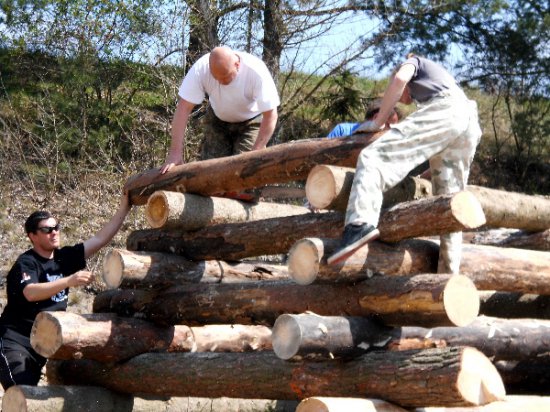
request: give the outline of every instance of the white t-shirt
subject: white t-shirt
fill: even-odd
[[[191,68],[183,80],[178,92],[180,97],[194,104],[201,104],[207,94],[213,110],[217,117],[224,121],[233,123],[245,121],[253,118],[263,112],[276,108],[281,102],[274,82],[264,62],[253,55],[243,52],[236,52],[240,58],[240,66],[236,77],[229,85],[221,85],[212,75],[209,68],[209,53],[201,57]]]

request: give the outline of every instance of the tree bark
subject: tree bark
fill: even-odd
[[[542,231],[550,228],[550,199],[542,197],[492,189],[478,186],[469,185],[467,190],[475,195],[481,204],[486,216],[488,225],[494,227],[501,227],[522,229],[528,231]]]
[[[311,213],[302,215],[263,220],[252,223],[247,222],[212,226],[192,232],[188,232],[177,230],[168,230],[152,229],[133,231],[127,238],[127,249],[133,251],[146,251],[178,254],[193,260],[204,260],[219,259],[228,261],[258,256],[286,253],[295,242],[304,237],[315,236],[340,237],[342,232],[344,216],[339,211],[330,213]]]
[[[78,359],[83,358],[96,360],[104,363],[122,361],[146,352],[201,352],[211,351],[223,352],[227,351],[236,352],[271,350],[271,330],[265,326],[235,325],[213,325],[198,327],[191,327],[180,325],[162,327],[140,319],[119,317],[109,313],[79,315],[67,312],[40,312],[35,320],[31,335],[31,344],[36,351],[43,356],[52,359]]]
[[[253,223],[240,223],[212,226],[193,232],[184,232],[176,230],[145,230],[132,232],[127,239],[127,249],[135,251],[150,251],[180,254],[192,260],[205,259],[237,260],[247,257],[286,253],[295,242],[306,237],[340,237],[342,233],[344,217],[341,212],[327,212],[261,220]],[[454,194],[428,198],[396,205],[382,213],[379,224],[381,241],[394,242],[411,237],[437,235],[478,227],[485,222],[480,206],[474,196],[467,192],[461,192]]]
[[[475,347],[493,360],[519,360],[538,357],[550,351],[550,322],[533,319],[516,320],[480,317],[475,320],[469,325],[461,327],[437,327],[430,329],[409,326],[389,328],[371,319],[356,317],[330,317],[311,314],[290,315],[285,313],[276,320],[272,333],[273,349],[276,355],[282,359],[311,357],[316,358],[348,357],[357,356],[368,350],[376,349],[399,350],[421,349],[437,347],[464,346]]]
[[[517,292],[480,291],[480,313],[487,316],[505,318],[523,318],[550,319],[550,296],[546,295],[528,294]]]
[[[189,163],[176,166],[164,175],[160,175],[158,167],[132,177],[124,185],[124,190],[129,192],[131,203],[138,205],[145,204],[149,196],[157,190],[167,190],[208,195],[230,191],[235,191],[264,186],[268,184],[281,183],[298,180],[305,180],[311,168],[318,164],[332,164],[344,166],[355,166],[360,151],[378,137],[380,133],[359,135],[343,139],[329,139],[323,138],[299,140],[272,146],[267,149],[243,153],[238,155]]]
[[[550,295],[550,252],[533,251],[522,249],[505,248],[488,246],[463,244],[462,249],[462,256],[460,272],[473,280],[479,290],[492,290]]]
[[[219,260],[191,261],[181,256],[168,253],[144,252],[134,252],[122,249],[113,249],[104,257],[102,277],[108,289],[119,288],[163,288],[171,286],[176,286],[182,283],[223,283],[267,280],[288,279],[288,269],[284,266],[266,265],[260,262],[256,263],[245,262],[227,263]]]
[[[535,358],[520,360],[503,360],[495,362],[495,366],[501,376],[507,390],[510,393],[526,395],[538,395],[547,393],[550,382],[550,357],[547,355]],[[541,411],[548,409],[540,409]]]
[[[407,412],[407,410],[393,404],[380,400],[375,399],[353,398],[319,397],[318,396],[307,398],[301,401],[296,410],[296,412],[334,412],[351,411],[374,412]]]
[[[330,265],[326,264],[326,258],[336,251],[340,241],[333,239],[305,238],[300,240],[294,244],[288,253],[287,263],[289,276],[298,284],[305,285],[315,282],[353,282],[363,280],[370,277],[375,273],[394,275],[411,275],[421,273],[437,273],[439,247],[434,242],[414,239],[402,241],[391,245],[376,241],[369,243],[358,250],[344,262],[336,265]]]
[[[188,284],[158,292],[135,290],[123,290],[111,296],[110,304],[99,307],[94,304],[94,311],[111,311],[126,316],[138,314],[161,324],[179,324],[185,321],[188,325],[221,323],[262,324],[272,325],[281,313],[302,313],[308,311],[328,316],[339,315],[361,316],[378,315],[384,322],[395,325],[410,324],[426,326],[443,325],[465,325],[474,320],[478,313],[479,299],[477,291],[470,280],[460,275],[417,275],[413,276],[376,276],[355,285],[343,285],[337,284],[300,286],[286,281],[233,284]]]
[[[366,397],[379,398],[407,407],[423,406],[427,404],[448,406],[485,404],[503,398],[505,394],[501,379],[489,360],[474,348],[445,348],[417,351],[391,352],[383,351],[370,353],[347,363],[334,362],[316,363],[301,362],[295,363],[282,361],[273,354],[268,353],[232,354],[142,354],[124,363],[108,367],[104,364],[85,360],[48,362],[47,375],[50,382],[68,384],[76,383],[101,386],[124,393],[139,393],[172,396],[203,396],[214,397],[223,396],[249,398],[288,399],[301,399],[311,396]]]
[[[311,170],[306,181],[306,195],[310,204],[315,208],[320,209],[327,209],[345,211],[347,206],[356,169],[343,167],[327,165],[318,165]],[[431,183],[425,179],[409,176],[393,188],[384,193],[384,199],[383,206],[388,207],[402,202],[420,199],[431,196],[432,192],[431,187]]]
[[[157,191],[150,196],[147,203],[145,213],[149,225],[153,228],[175,228],[181,230],[196,230],[208,226],[221,224],[254,221],[310,213],[307,207],[284,204],[263,202],[253,203],[218,197],[208,197],[186,193],[163,191]]]

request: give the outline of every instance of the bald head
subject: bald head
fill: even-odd
[[[209,59],[210,72],[217,81],[223,85],[229,85],[234,79],[238,72],[240,64],[240,59],[238,55],[228,47],[216,47],[211,51]]]

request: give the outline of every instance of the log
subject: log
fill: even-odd
[[[176,228],[182,230],[196,230],[208,226],[229,223],[245,222],[310,213],[307,207],[286,204],[262,202],[252,203],[218,197],[208,197],[186,193],[173,192],[161,190],[153,193],[149,198],[146,206],[145,213],[149,225],[153,228]]]
[[[184,322],[191,325],[229,323],[272,325],[281,313],[301,313],[309,311],[328,316],[337,315],[363,316],[377,315],[386,323],[395,325],[410,324],[426,326],[443,325],[464,325],[469,323],[478,315],[479,301],[477,290],[468,278],[458,275],[416,275],[412,276],[377,276],[354,285],[338,284],[301,286],[286,281],[233,284],[188,284],[158,292],[137,290],[123,290],[112,296],[110,305],[99,308],[94,304],[94,310],[112,311],[124,316],[138,315],[162,324],[178,324]]]
[[[480,301],[480,313],[487,316],[505,318],[523,318],[546,319],[550,319],[550,296],[546,295],[526,294],[515,292],[479,291]]]
[[[189,163],[176,166],[164,175],[160,175],[158,167],[128,178],[123,190],[129,193],[132,204],[143,205],[151,194],[158,190],[166,190],[205,195],[213,195],[217,193],[260,187],[265,185],[306,179],[311,168],[318,164],[332,164],[351,167],[355,166],[360,151],[378,137],[380,133],[353,136],[345,139],[332,139],[320,138],[299,140],[273,146],[263,150],[253,151],[232,156]]]
[[[40,312],[37,316],[31,332],[31,344],[38,354],[51,359],[76,359],[85,358],[105,362],[119,362],[146,352],[182,352],[223,351],[242,352],[252,350],[271,350],[271,330],[265,326],[237,325],[211,325],[199,327],[190,327],[181,325],[162,327],[140,319],[119,317],[110,313],[100,313],[79,315],[68,312]]]
[[[286,253],[296,241],[306,237],[316,237],[341,238],[344,216],[341,212],[328,212],[269,219],[257,221],[252,225],[245,223],[218,225],[193,232],[184,232],[176,230],[159,230],[151,229],[132,232],[127,239],[127,249],[134,251],[153,251],[179,254],[193,260],[208,259],[236,260],[248,257]],[[379,224],[380,240],[388,242],[396,242],[403,239],[424,236],[437,235],[474,228],[484,224],[485,220],[479,204],[473,195],[466,191],[453,194],[433,197],[396,205],[382,213]]]
[[[218,283],[241,282],[263,280],[288,279],[288,272],[285,266],[266,265],[262,263],[248,263],[244,262],[228,263],[219,260],[191,261],[181,256],[167,253],[149,252],[134,252],[122,249],[111,249],[104,258],[102,275],[107,288],[111,289],[120,287],[127,288],[160,288],[178,285],[182,283]]]
[[[535,358],[520,360],[501,360],[494,363],[498,371],[501,376],[506,388],[509,393],[527,395],[532,395],[547,394],[550,383],[550,359],[547,353],[546,356],[542,356]]]
[[[329,213],[313,213],[302,215],[261,220],[251,224],[246,222],[212,226],[192,232],[173,230],[150,229],[133,231],[127,238],[126,246],[129,251],[147,251],[177,254],[193,260],[210,260],[219,259],[229,261],[251,257],[286,253],[295,242],[302,238],[310,236],[341,237],[344,215],[338,211]]]
[[[9,388],[2,397],[2,412],[52,412],[69,410],[76,412],[99,412],[134,411],[132,412],[161,411],[167,409],[167,400],[144,399],[127,394],[121,394],[101,387],[83,386],[61,386],[57,385],[39,386],[17,385]]]
[[[328,165],[317,165],[310,172],[307,179],[305,189],[307,198],[312,207],[319,209],[327,209],[345,211],[350,194],[355,172],[355,168],[350,168]],[[432,192],[431,187],[431,183],[427,180],[412,176],[408,176],[393,188],[384,193],[384,198],[383,207],[389,207],[402,202],[420,199],[431,196]]]
[[[212,411],[235,412],[268,410],[282,412],[294,412],[298,401],[285,401],[254,399],[210,398],[182,397],[178,398],[156,397],[141,397],[117,393],[104,388],[88,386],[62,386],[58,385],[38,386],[32,386],[20,385],[9,388],[4,394],[2,400],[2,411],[7,412],[57,412],[61,411],[82,412],[165,412],[199,412]]]
[[[515,228],[534,232],[539,231],[543,231],[550,228],[550,198],[546,198],[541,196],[536,196],[487,188],[473,185],[469,185],[467,190],[475,195],[479,201],[485,213],[488,225],[492,227],[498,227]]]
[[[356,317],[332,317],[309,314],[292,315],[284,314],[276,320],[272,332],[273,350],[280,359],[305,358],[353,357],[373,349],[404,350],[454,346],[466,346],[475,347],[493,360],[519,360],[538,357],[550,351],[550,322],[536,319],[520,319],[516,320],[480,317],[467,326],[459,327],[436,327],[431,329],[409,326],[389,328],[371,319]]]
[[[534,251],[523,249],[505,248],[479,245],[465,244],[462,247],[462,257],[460,269],[460,273],[472,279],[479,290],[491,290],[528,293],[546,295],[550,295],[550,252]]]
[[[550,397],[534,396],[507,395],[504,400],[494,402],[481,406],[459,407],[428,407],[415,409],[414,412],[520,412],[540,412],[550,410]]]
[[[326,264],[326,258],[334,253],[339,246],[340,241],[334,239],[304,238],[295,243],[289,251],[287,262],[289,275],[297,284],[306,285],[314,282],[355,282],[371,277],[373,273],[393,275],[409,275],[421,273],[437,273],[439,247],[432,241],[411,239],[402,241],[396,244],[391,244],[375,241],[363,246],[345,261],[336,265],[330,265]]]
[[[382,400],[373,399],[351,398],[321,397],[310,397],[305,399],[300,402],[295,412],[335,412],[350,411],[373,412],[408,412],[405,409]]]
[[[346,363],[336,362],[284,362],[269,352],[242,354],[208,354],[204,353],[190,354],[141,354],[124,363],[110,366],[89,360],[79,360],[48,362],[47,371],[48,381],[63,384],[79,383],[100,386],[124,393],[138,393],[171,396],[204,396],[211,397],[224,396],[246,398],[287,399],[301,399],[312,396],[359,397],[378,398],[407,407],[418,407],[426,404],[448,406],[485,404],[503,398],[505,394],[501,379],[489,360],[476,349],[461,347],[398,352],[376,351]]]
[[[524,231],[519,231],[496,243],[495,246],[506,247],[544,251],[550,251],[550,228],[544,231],[532,233],[528,233]]]

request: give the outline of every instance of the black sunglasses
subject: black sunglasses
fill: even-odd
[[[61,227],[59,223],[54,226],[48,227],[50,226],[45,226],[37,228],[37,231],[39,231],[46,234],[50,234],[51,233],[55,230],[55,231],[59,231]]]

